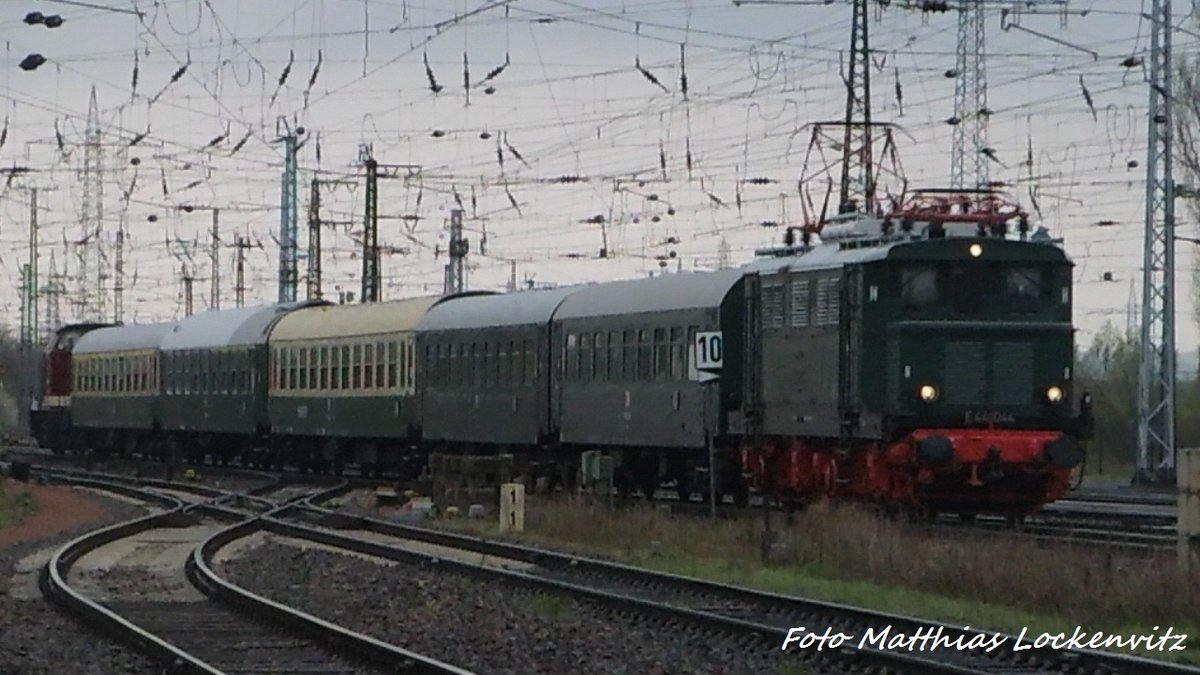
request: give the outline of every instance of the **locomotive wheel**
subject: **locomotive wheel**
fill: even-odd
[[[958,516],[961,523],[969,525],[974,524],[976,521],[977,514],[973,512],[960,512]]]

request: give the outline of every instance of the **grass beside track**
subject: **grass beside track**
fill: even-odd
[[[37,505],[33,495],[27,492],[12,489],[4,479],[0,479],[0,529],[21,521],[36,511]]]
[[[773,515],[774,545],[769,563],[762,559],[763,524],[760,517],[712,522],[700,518],[675,517],[646,505],[612,511],[581,497],[550,500],[531,499],[527,504],[526,533],[505,538],[546,545],[665,572],[714,580],[758,589],[1015,634],[1027,627],[1031,637],[1042,632],[1071,634],[1078,624],[1086,631],[1121,635],[1162,633],[1168,625],[1189,636],[1184,652],[1138,652],[1150,657],[1200,665],[1200,564],[1186,576],[1179,568],[1174,550],[1144,557],[1053,542],[1039,542],[1017,534],[979,540],[930,535],[916,527],[883,519],[853,506],[815,505],[785,521],[784,515]],[[484,521],[453,520],[441,524],[496,537],[497,525]]]

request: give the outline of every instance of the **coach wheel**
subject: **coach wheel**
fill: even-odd
[[[690,502],[692,494],[692,488],[690,478],[687,471],[683,470],[678,475],[676,479],[676,485],[675,489],[679,502]]]
[[[732,489],[732,495],[735,506],[739,508],[746,508],[749,504],[749,489],[743,480],[739,480],[737,485]]]
[[[640,488],[646,501],[652,501],[659,486],[660,482],[657,473],[657,467],[656,463],[645,462],[642,467],[642,471],[639,480]]]

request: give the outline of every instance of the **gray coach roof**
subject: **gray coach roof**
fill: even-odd
[[[174,322],[154,324],[140,324],[102,328],[87,332],[78,341],[72,351],[75,355],[153,349],[158,349],[164,337],[175,324]]]
[[[294,303],[211,311],[181,319],[162,340],[162,351],[173,351],[189,349],[201,349],[262,344],[266,342],[270,329],[277,321],[291,311],[320,302],[298,302]]]
[[[555,319],[565,319],[640,313],[717,307],[745,272],[740,269],[729,269],[712,272],[697,272],[666,274],[657,277],[601,283],[578,287],[578,291],[566,299],[555,315]]]
[[[543,290],[531,290],[502,294],[451,297],[440,302],[431,308],[418,326],[417,332],[443,330],[468,329],[548,323],[563,299],[578,291],[579,285]]]

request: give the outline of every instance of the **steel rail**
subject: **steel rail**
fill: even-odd
[[[208,675],[226,675],[220,669],[134,623],[100,603],[90,599],[66,582],[71,566],[84,555],[106,544],[162,526],[191,510],[239,523],[209,538],[189,556],[186,569],[187,577],[206,595],[237,610],[269,619],[272,624],[298,628],[318,642],[338,646],[338,651],[351,659],[399,669],[397,672],[448,675],[474,675],[469,672],[387,644],[320,619],[307,613],[254,595],[222,580],[213,573],[203,552],[209,546],[209,555],[216,550],[212,546],[222,535],[247,529],[258,529],[260,516],[231,509],[215,503],[186,504],[178,498],[116,482],[60,475],[57,479],[69,484],[121,494],[165,507],[166,511],[137,518],[81,535],[55,552],[40,573],[39,584],[44,595],[65,612],[171,668],[171,672]],[[170,484],[172,490],[198,487],[185,484]],[[228,498],[230,492],[216,498]]]
[[[321,499],[313,498],[281,510],[281,515],[293,510],[310,512],[341,519],[340,528],[353,527],[397,538],[401,538],[534,564],[544,569],[619,579],[632,585],[670,587],[690,594],[707,594],[731,601],[765,606],[784,616],[818,615],[831,618],[827,623],[855,623],[871,625],[890,625],[900,633],[939,627],[971,637],[997,635],[995,631],[984,631],[948,623],[865,609],[858,607],[767,592],[697,578],[658,572],[622,564],[446,531],[386,521],[364,516],[352,516],[314,505]],[[1200,675],[1200,668],[1136,656],[1086,649],[1066,649],[1034,648],[1021,653],[1028,659],[1037,659],[1043,669],[1057,672],[1063,668],[1091,668],[1098,672],[1136,672],[1151,675]],[[1010,644],[1017,636],[1007,635]],[[337,494],[329,490],[324,498]]]

